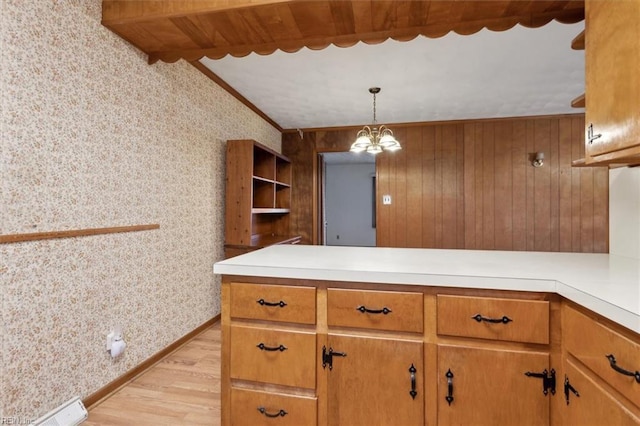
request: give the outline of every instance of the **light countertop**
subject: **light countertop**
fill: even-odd
[[[303,245],[276,245],[216,263],[213,271],[217,274],[288,278],[433,286],[541,292],[554,292],[640,334],[640,260],[604,254],[423,249],[319,246]]]

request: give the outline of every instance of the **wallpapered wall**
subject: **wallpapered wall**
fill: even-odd
[[[0,234],[7,234],[159,223],[160,230],[0,245],[0,276],[2,328],[0,336],[2,349],[0,417],[35,418],[76,395],[85,397],[219,313],[219,280],[213,275],[212,264],[223,257],[224,153],[226,139],[253,138],[279,151],[281,134],[186,62],[147,65],[147,57],[101,25],[101,0],[1,0],[2,136],[0,144]],[[128,346],[125,355],[114,362],[104,349],[106,335],[114,325],[122,325]]]

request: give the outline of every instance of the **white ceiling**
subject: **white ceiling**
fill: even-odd
[[[421,36],[409,42],[387,41],[377,45],[358,44],[349,48],[330,47],[317,51],[304,48],[295,53],[275,52],[265,57],[254,53],[242,58],[227,56],[218,60],[203,58],[201,62],[277,123],[284,129],[301,129],[368,124],[372,121],[372,96],[368,91],[369,87],[378,86],[383,89],[377,97],[377,123],[395,123],[480,118],[505,117],[583,112],[570,106],[570,101],[584,91],[584,52],[570,49],[571,40],[584,28],[584,22],[567,25],[553,21],[547,25],[533,30],[519,25],[505,32],[495,32],[485,29],[473,35],[462,36],[452,32],[438,40]]]

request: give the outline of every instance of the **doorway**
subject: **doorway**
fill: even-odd
[[[321,207],[322,239],[324,245],[337,246],[367,246],[372,247],[376,245],[375,210],[375,177],[376,169],[374,156],[366,153],[336,152],[320,153],[322,177]]]

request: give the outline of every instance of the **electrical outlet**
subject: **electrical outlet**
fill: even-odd
[[[383,205],[391,205],[392,201],[391,200],[391,195],[383,195]]]
[[[116,336],[115,332],[111,332],[107,335],[106,342],[106,350],[109,351],[111,350],[113,341],[114,341]]]

